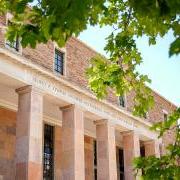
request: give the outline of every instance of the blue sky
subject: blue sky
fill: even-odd
[[[158,38],[157,44],[154,46],[150,46],[149,48],[148,42],[146,37],[137,40],[137,44],[139,49],[142,54],[143,58],[143,62],[139,68],[138,69],[141,73],[146,74],[147,74],[152,81],[150,87],[172,102],[179,106],[180,106],[180,56],[176,56],[169,58],[168,53],[169,46],[170,44],[173,40],[173,36],[171,32],[170,32],[162,39],[163,38]],[[106,43],[105,39],[110,33],[112,28],[108,27],[100,28],[96,26],[97,27],[90,27],[86,30],[80,34],[79,39],[86,43],[101,54],[106,55],[103,49]]]

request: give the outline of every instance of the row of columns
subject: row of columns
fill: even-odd
[[[43,93],[37,89],[31,86],[26,86],[15,91],[19,94],[18,106],[17,121],[16,157],[16,180],[42,180],[42,171],[43,167],[42,165],[43,143],[42,141],[43,137],[42,133],[43,131],[43,120],[42,116],[43,112]],[[83,111],[75,105],[71,105],[61,108],[63,113],[62,124],[62,158],[61,156],[62,164],[62,180],[85,180],[84,134],[84,124]],[[98,172],[97,174],[98,180],[116,180],[117,176],[115,134],[115,127],[107,120],[101,120],[96,122],[97,158],[97,166]],[[134,180],[133,174],[132,160],[140,155],[139,136],[134,132],[123,133],[124,158],[125,166],[125,180]],[[154,142],[150,142],[146,144],[145,143],[146,155],[151,155],[158,154],[157,144]]]

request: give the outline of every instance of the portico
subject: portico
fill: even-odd
[[[0,106],[5,109],[16,112],[16,147],[15,151],[16,155],[15,164],[16,169],[15,176],[17,180],[26,180],[35,179],[39,180],[43,178],[44,166],[44,123],[52,126],[54,130],[53,141],[53,176],[55,179],[72,180],[91,180],[95,178],[94,167],[94,153],[93,144],[96,140],[97,148],[97,180],[115,180],[120,178],[118,174],[116,150],[117,147],[123,150],[124,154],[124,174],[126,180],[130,180],[134,179],[133,174],[132,161],[134,157],[140,156],[140,146],[143,144],[145,148],[145,156],[154,155],[159,156],[159,142],[155,133],[149,130],[151,124],[139,118],[135,117],[125,110],[119,109],[106,101],[99,101],[90,93],[67,81],[63,78],[57,78],[53,73],[49,72],[17,55],[5,50],[0,49]]]

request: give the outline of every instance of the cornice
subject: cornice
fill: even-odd
[[[5,59],[11,61],[11,62],[19,65],[31,70],[44,76],[45,77],[55,81],[62,84],[67,87],[92,99],[98,101],[96,97],[92,94],[73,84],[67,81],[66,79],[57,77],[53,73],[43,69],[43,68],[38,65],[33,63],[27,59],[18,54],[13,53],[6,49],[2,48],[0,48],[0,55],[7,57],[9,57]],[[138,117],[133,116],[131,113],[125,110],[119,108],[111,104],[105,100],[101,101],[99,101],[101,104],[113,109],[114,110],[125,115],[126,116],[130,118],[136,122],[141,124],[147,127],[148,128],[152,126],[152,123],[144,121],[144,120]]]
[[[16,93],[20,94],[24,94],[28,93],[33,92],[43,95],[45,93],[43,91],[31,85],[26,85],[28,86],[24,86],[19,88],[15,90],[16,92]]]

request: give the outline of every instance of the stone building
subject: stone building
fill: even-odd
[[[39,44],[36,49],[27,48],[23,49],[18,39],[12,44],[7,41],[4,36],[7,19],[1,16],[0,19],[0,180],[38,180],[42,179],[49,180],[92,180],[96,179],[101,180],[110,180],[123,179],[130,180],[134,179],[133,172],[132,161],[134,157],[154,155],[159,156],[162,152],[165,145],[172,141],[172,132],[167,133],[163,139],[159,140],[156,133],[149,130],[153,122],[165,120],[168,114],[177,107],[155,92],[153,92],[155,100],[155,107],[148,114],[146,118],[142,118],[134,117],[131,112],[133,104],[133,92],[127,94],[123,97],[117,97],[110,91],[106,100],[98,101],[94,95],[87,89],[87,81],[85,75],[85,70],[89,64],[89,60],[97,53],[92,49],[82,42],[75,38],[69,40],[64,48],[58,48],[55,43]]]

